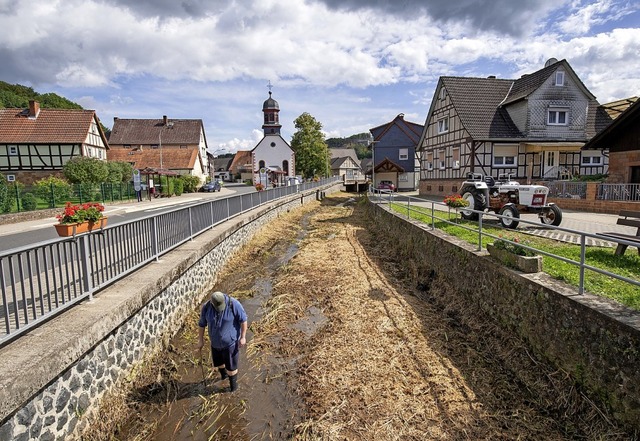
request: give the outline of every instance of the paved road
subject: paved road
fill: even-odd
[[[206,199],[224,197],[235,194],[256,191],[252,188],[243,184],[239,185],[230,184],[224,186],[220,192],[204,193],[191,193],[169,198],[160,198],[139,202],[135,201],[123,203],[105,204],[105,214],[109,219],[109,226],[153,214],[157,214],[161,211],[198,203]],[[52,225],[58,222],[54,217],[10,224],[0,225],[0,251],[16,248],[54,239],[58,237]]]

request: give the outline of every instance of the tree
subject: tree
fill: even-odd
[[[94,184],[104,183],[109,175],[109,168],[106,162],[95,158],[77,156],[71,159],[63,167],[63,174],[71,183]]]
[[[329,172],[329,152],[323,133],[321,132],[322,124],[313,117],[309,113],[305,112],[293,121],[297,130],[292,137],[291,146],[295,153],[296,172],[308,178],[320,175],[328,176]]]

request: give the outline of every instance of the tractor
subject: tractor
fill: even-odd
[[[478,211],[492,211],[502,216],[500,220],[503,227],[515,229],[519,223],[520,212],[537,213],[542,224],[557,226],[561,223],[562,213],[559,207],[552,203],[547,204],[547,198],[549,191],[548,187],[537,185],[521,185],[517,182],[512,180],[512,176],[507,174],[500,174],[496,183],[493,177],[475,173],[470,173],[462,185],[460,193],[468,203],[468,207]],[[478,213],[462,209],[461,214],[464,219],[471,220],[478,220]]]

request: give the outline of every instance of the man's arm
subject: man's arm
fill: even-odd
[[[204,338],[203,340],[204,335],[205,327],[199,327],[198,330],[198,338],[197,349],[201,349],[203,347],[204,343]]]
[[[242,347],[246,345],[246,334],[248,326],[248,323],[245,319],[245,321],[241,323],[241,328],[240,343],[240,347]]]

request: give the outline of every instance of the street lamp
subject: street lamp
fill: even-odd
[[[168,128],[169,129],[173,128],[173,122],[167,122],[165,126],[164,123],[160,130],[159,136],[159,140],[160,160],[160,169],[163,169],[163,161],[162,140],[162,134],[165,127]]]

